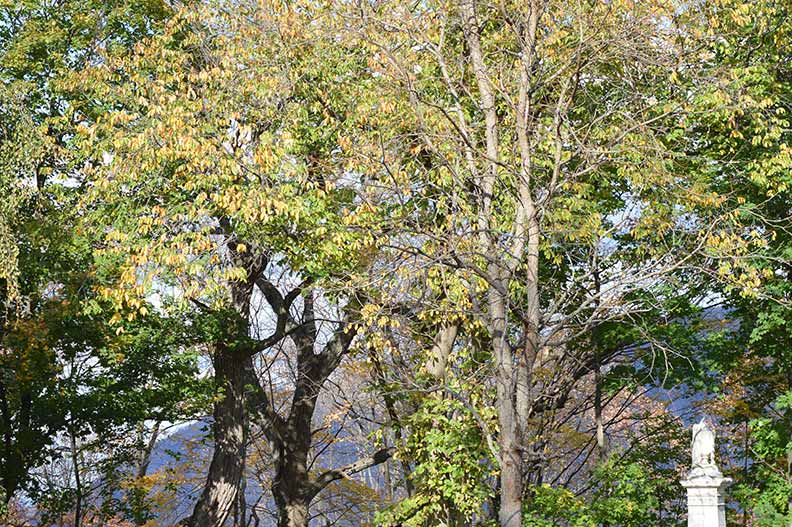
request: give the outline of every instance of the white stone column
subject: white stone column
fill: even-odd
[[[714,476],[698,475],[680,482],[687,490],[688,514],[688,527],[726,527],[725,508],[725,490],[733,480],[720,476]]]
[[[681,483],[687,490],[688,512],[688,527],[726,527],[725,508],[726,489],[733,480],[723,476],[715,461],[715,433],[703,419],[699,424],[694,425],[691,449],[692,467],[686,478]]]

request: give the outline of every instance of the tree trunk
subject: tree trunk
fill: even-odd
[[[70,423],[69,430],[70,445],[75,481],[75,499],[74,520],[73,527],[81,527],[83,491],[80,474],[79,457],[78,459],[79,452],[76,445],[75,434],[73,428]]]
[[[224,524],[237,500],[244,467],[244,360],[222,346],[218,346],[215,352],[214,363],[218,399],[214,405],[213,418],[214,451],[204,490],[196,505],[189,523],[190,527],[220,527]]]
[[[307,449],[297,448],[297,452],[281,448],[276,457],[276,472],[272,487],[273,494],[278,511],[278,527],[308,527],[308,507],[313,496],[307,470]]]
[[[275,445],[275,475],[272,486],[272,491],[278,510],[278,527],[308,527],[308,507],[315,493],[308,472],[308,457],[311,439],[311,417],[313,416],[318,388],[307,393],[299,386],[293,400],[293,407],[280,445]]]
[[[500,292],[491,287],[489,294],[489,308],[493,350],[497,360],[497,405],[500,428],[499,438],[500,456],[500,487],[501,491],[499,515],[499,523],[501,527],[521,527],[522,491],[523,485],[519,423],[516,408],[516,382],[513,353],[506,336],[507,323],[506,318],[506,305]]]
[[[459,328],[458,323],[443,325],[435,338],[432,346],[430,358],[427,362],[427,371],[440,385],[445,381],[447,364],[455,342]]]
[[[503,397],[499,397],[499,419],[502,429],[499,437],[500,455],[500,487],[501,491],[499,515],[499,523],[501,527],[520,527],[522,516],[522,497],[523,481],[519,440],[517,436],[513,411],[502,411],[504,404],[513,405],[512,401],[503,401]]]
[[[298,500],[284,502],[283,504],[278,503],[279,512],[278,527],[308,527],[309,518],[307,501],[296,499]]]

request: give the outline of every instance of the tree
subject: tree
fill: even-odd
[[[696,291],[679,286],[693,267],[718,216],[705,211],[720,200],[707,186],[707,173],[687,169],[682,118],[688,110],[686,89],[696,80],[679,76],[695,63],[695,11],[673,2],[617,2],[586,4],[536,1],[489,6],[478,2],[356,5],[364,14],[358,32],[372,54],[384,99],[378,122],[386,122],[364,154],[385,164],[393,176],[392,194],[405,203],[392,228],[401,233],[396,251],[408,266],[445,268],[451,292],[462,282],[471,296],[439,316],[451,327],[459,314],[470,315],[472,328],[461,325],[453,336],[475,342],[480,327],[487,335],[497,395],[500,526],[520,525],[525,487],[543,469],[544,432],[583,378],[618,362],[650,363],[652,353],[668,351],[659,335],[676,325],[686,306],[695,305]]]
[[[344,467],[312,475],[306,460],[312,443],[312,420],[321,388],[346,355],[365,316],[367,296],[365,277],[376,256],[376,245],[366,225],[377,221],[379,212],[371,199],[359,199],[360,183],[350,176],[341,130],[355,121],[362,59],[354,48],[339,46],[332,40],[333,20],[317,5],[292,6],[275,2],[259,6],[240,4],[233,14],[222,6],[193,6],[180,10],[162,33],[148,40],[126,56],[110,57],[71,84],[75,92],[85,90],[85,101],[102,101],[104,111],[96,118],[74,106],[83,123],[81,143],[93,160],[84,170],[87,218],[98,226],[103,239],[95,248],[95,256],[120,272],[107,276],[102,293],[126,313],[151,311],[150,297],[172,298],[179,308],[191,310],[204,331],[214,373],[215,399],[213,414],[214,451],[203,492],[187,524],[222,526],[239,498],[251,418],[260,424],[270,443],[275,467],[272,489],[282,525],[306,526],[310,501],[329,483],[386,460],[392,452],[386,448]],[[287,380],[273,377],[262,386],[255,369],[267,371],[282,352],[291,357],[290,399],[281,410],[273,399],[273,385]]]
[[[0,3],[0,185],[4,198],[0,210],[0,296],[3,306],[0,322],[0,424],[2,438],[0,475],[6,503],[20,490],[44,501],[39,465],[58,457],[57,440],[65,435],[75,444],[91,434],[100,436],[107,451],[114,432],[153,417],[172,418],[183,408],[167,398],[173,394],[186,401],[195,359],[178,345],[161,352],[159,361],[150,362],[146,355],[154,346],[182,344],[171,326],[173,338],[145,343],[146,337],[169,322],[152,315],[135,326],[126,324],[124,337],[110,328],[94,292],[88,239],[76,228],[75,202],[79,194],[72,177],[80,159],[69,143],[75,132],[70,94],[60,82],[70,73],[97,59],[99,47],[111,54],[150,33],[170,11],[164,3],[154,1],[132,6],[122,2],[60,2],[56,7],[41,1]],[[77,470],[75,485],[59,496],[69,498],[75,524],[81,523],[82,487]],[[166,385],[175,376],[179,377],[182,386]]]
[[[792,384],[792,359],[790,355],[792,255],[789,236],[792,231],[789,169],[791,154],[789,127],[790,95],[789,43],[792,36],[788,6],[768,1],[749,6],[739,2],[719,1],[710,3],[705,29],[710,36],[709,59],[705,65],[712,82],[700,90],[698,103],[705,111],[691,120],[691,150],[713,174],[712,187],[735,213],[720,226],[708,249],[709,259],[703,267],[723,305],[724,327],[714,329],[701,369],[720,382],[708,387],[713,396],[709,406],[733,432],[730,449],[736,452],[733,476],[738,482],[737,495],[746,511],[742,522],[748,521],[748,512],[753,511],[758,524],[788,525],[792,504],[789,500],[792,474],[787,454],[792,448],[788,434],[792,417],[787,400]]]
[[[230,1],[190,2],[0,2],[0,193],[0,342],[0,480],[9,506],[23,490],[38,506],[38,523],[166,522],[161,497],[207,476],[186,523],[193,527],[258,524],[271,502],[280,526],[305,527],[310,521],[364,523],[386,502],[375,521],[383,525],[675,525],[681,422],[657,394],[665,386],[687,391],[734,429],[742,458],[728,458],[729,473],[740,479],[738,499],[759,525],[788,524],[790,511],[790,283],[789,10],[779,2],[623,0],[604,2],[402,2]],[[200,416],[211,423],[210,447],[188,448],[190,463],[150,475],[150,460],[167,423]]]

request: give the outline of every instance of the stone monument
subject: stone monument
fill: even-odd
[[[723,476],[715,461],[715,433],[703,418],[700,423],[693,426],[692,437],[692,464],[691,469],[686,478],[680,483],[687,489],[688,507],[688,527],[726,527],[725,512],[725,491],[732,480]]]

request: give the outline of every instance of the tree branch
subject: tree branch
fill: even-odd
[[[329,484],[339,479],[348,478],[352,475],[377,465],[384,463],[394,455],[396,451],[395,446],[381,449],[370,456],[358,460],[341,468],[328,470],[319,475],[312,483],[311,495],[314,496]]]

